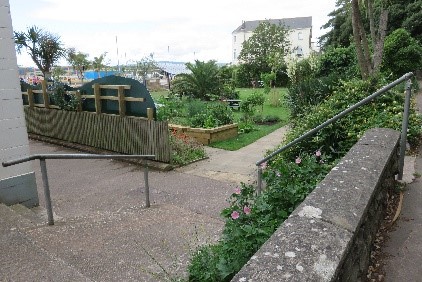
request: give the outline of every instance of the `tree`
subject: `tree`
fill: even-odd
[[[69,48],[67,52],[67,61],[71,64],[73,68],[77,73],[78,78],[82,80],[83,83],[84,75],[84,71],[89,68],[90,64],[89,60],[87,59],[89,55],[81,52],[76,52],[75,48]]]
[[[321,27],[325,29],[330,29],[327,33],[321,36],[318,40],[322,50],[325,50],[330,47],[348,47],[351,43],[352,28],[351,19],[350,7],[349,3],[341,2],[342,1],[336,3],[336,9],[328,14],[330,18],[328,22]]]
[[[65,51],[60,40],[60,37],[37,27],[38,26],[32,26],[25,32],[14,32],[14,36],[16,45],[17,53],[18,51],[19,55],[24,47],[27,51],[27,52],[40,71],[42,72],[44,77],[47,79],[51,77],[51,70],[54,65],[59,59],[65,55]]]
[[[412,37],[416,39],[422,44],[422,0],[389,0],[391,4],[388,8],[389,12],[388,34],[399,28],[404,28],[410,33]]]
[[[55,81],[60,82],[60,77],[65,75],[66,73],[66,71],[61,67],[57,67],[59,66],[52,68],[52,76]]]
[[[105,68],[107,66],[104,63],[105,57],[107,53],[108,52],[105,52],[98,57],[94,57],[94,58],[92,62],[92,66],[95,72],[96,71],[98,75],[98,78],[100,78],[100,74],[101,70]]]
[[[146,56],[139,61],[137,61],[137,68],[136,73],[142,77],[145,85],[145,81],[148,73],[150,73],[155,69],[157,68],[157,64],[154,60],[153,57],[153,53],[152,53],[148,56]]]
[[[398,78],[404,74],[408,72],[417,70],[422,68],[422,48],[419,43],[416,39],[412,38],[409,32],[402,28],[396,30],[387,37],[385,41],[385,45],[384,50],[385,54],[382,67],[383,72],[388,74],[392,74],[394,78]]]
[[[247,64],[254,64],[260,69],[267,69],[267,71],[261,71],[264,72],[268,72],[268,69],[272,71],[283,64],[285,56],[289,53],[289,42],[287,38],[289,31],[283,26],[281,22],[278,24],[272,24],[267,20],[261,22],[255,30],[252,36],[247,41],[243,42],[242,49],[239,55],[239,60]]]
[[[190,73],[179,74],[173,84],[173,88],[177,89],[179,85],[183,85],[183,90],[194,97],[204,100],[210,100],[214,98],[218,98],[222,92],[223,86],[219,76],[219,68],[215,61],[211,60],[207,62],[203,62],[195,59],[195,64],[190,63],[186,63],[186,68],[192,72]]]
[[[372,41],[373,56],[371,56],[369,44],[361,15],[359,4],[359,0],[351,0],[352,18],[353,37],[356,48],[357,57],[361,75],[363,79],[365,79],[378,72],[382,61],[383,46],[386,33],[388,18],[388,11],[382,7],[381,7],[380,11],[378,29],[376,30],[374,17],[373,4],[374,0],[368,0],[364,1],[365,6],[369,20],[370,34]]]

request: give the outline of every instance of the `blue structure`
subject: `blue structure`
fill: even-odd
[[[104,77],[114,75],[118,72],[116,71],[102,71],[98,72],[94,71],[88,71],[84,72],[84,78],[87,79],[95,79]]]

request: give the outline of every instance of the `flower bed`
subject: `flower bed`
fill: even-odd
[[[169,128],[176,131],[181,132],[195,139],[199,142],[205,145],[208,145],[214,142],[219,141],[225,140],[236,137],[238,134],[238,124],[231,124],[213,128],[191,128],[191,127],[169,124]]]

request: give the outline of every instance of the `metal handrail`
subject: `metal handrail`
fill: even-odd
[[[46,159],[131,159],[142,159],[144,166],[144,175],[145,187],[146,203],[145,207],[150,207],[149,191],[148,176],[148,172],[147,159],[156,157],[153,155],[111,155],[89,154],[35,154],[28,156],[3,162],[1,166],[6,167],[38,159],[40,160],[40,164],[45,198],[46,203],[46,207],[48,219],[48,225],[54,225],[54,220],[51,202],[50,192],[48,180],[46,163]]]
[[[402,126],[400,146],[399,171],[398,178],[400,181],[403,176],[404,159],[406,144],[406,139],[409,115],[411,88],[411,81],[410,79],[414,74],[410,72],[404,75],[400,78],[394,81],[357,103],[333,117],[311,130],[275,151],[264,158],[256,162],[258,173],[257,186],[257,192],[260,193],[262,189],[262,167],[261,165],[277,155],[312,135],[358,108],[362,106],[406,80],[407,80],[406,87],[406,93]]]

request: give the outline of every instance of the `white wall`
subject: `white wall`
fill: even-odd
[[[9,160],[24,156],[29,155],[29,144],[24,115],[18,74],[18,70],[10,11],[9,0],[0,0],[0,163]],[[31,163],[25,163],[5,168],[0,165],[0,202],[6,202],[10,200],[17,202],[22,202],[29,201],[28,197],[34,197],[34,187],[36,191],[35,179]],[[12,191],[15,195],[7,194]],[[12,189],[10,186],[17,187]],[[19,187],[23,185],[27,187]]]

